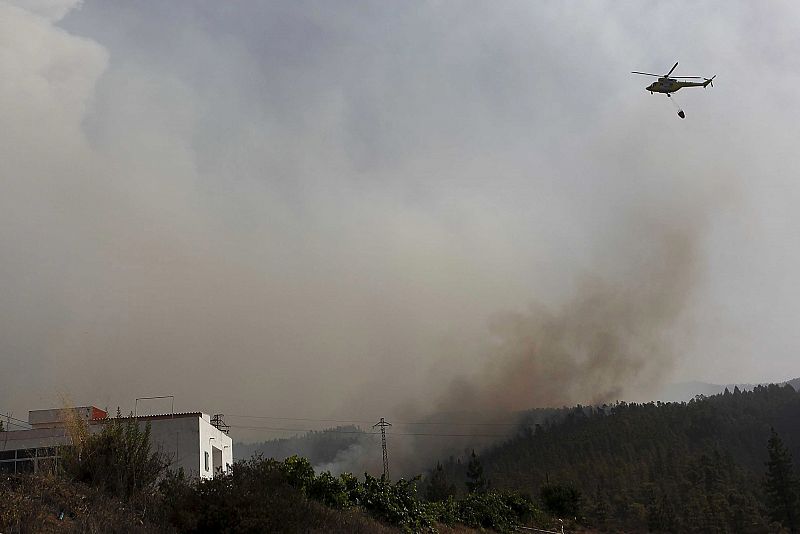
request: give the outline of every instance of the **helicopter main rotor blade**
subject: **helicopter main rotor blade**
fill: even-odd
[[[672,68],[665,76],[665,77],[669,77],[669,76],[675,69],[678,65],[678,64],[677,60],[676,62]]]
[[[676,77],[672,77],[672,79],[705,79],[704,77],[698,76],[674,76]]]
[[[651,76],[660,77],[661,75],[649,73],[640,72],[636,71],[631,71],[631,73]]]

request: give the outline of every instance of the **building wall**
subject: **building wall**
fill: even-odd
[[[68,420],[74,420],[87,422],[102,419],[108,416],[108,413],[93,406],[86,406],[84,407],[62,408],[55,409],[33,410],[29,412],[28,422],[34,429],[39,428],[50,428],[56,426],[63,426],[64,422]]]
[[[199,426],[200,430],[200,438],[199,442],[200,448],[199,461],[200,476],[207,478],[213,477],[216,469],[214,464],[215,452],[215,448],[217,458],[221,458],[221,465],[217,465],[223,472],[227,472],[229,466],[233,463],[232,444],[231,437],[210,424],[210,420],[206,414],[203,414],[204,417]],[[208,470],[206,470],[205,461],[205,454],[208,453]]]
[[[151,441],[153,449],[163,453],[170,462],[169,469],[177,471],[182,467],[186,475],[195,476],[200,474],[196,464],[199,453],[199,427],[200,415],[192,417],[184,417],[146,420],[140,420],[139,424],[142,429],[149,423],[151,428]]]
[[[182,468],[187,475],[212,478],[215,472],[212,461],[214,454],[213,448],[217,448],[221,454],[221,463],[220,467],[224,473],[233,462],[232,455],[232,441],[230,437],[210,424],[210,418],[206,413],[199,416],[170,418],[163,416],[156,418],[143,418],[140,422],[140,426],[149,421],[151,425],[151,440],[156,448],[167,455],[171,462],[169,469],[176,470]],[[205,453],[209,453],[209,469],[205,470]]]
[[[140,417],[139,424],[142,429],[150,422],[152,448],[165,454],[170,462],[169,469],[176,470],[183,468],[185,475],[212,478],[217,467],[225,473],[233,462],[232,441],[230,437],[210,424],[210,416],[198,413],[160,416]],[[48,428],[0,432],[0,472],[31,471],[39,467],[53,463],[58,447],[70,443],[64,426]],[[99,432],[102,428],[102,424],[89,424],[90,431]],[[205,464],[205,453],[209,455],[208,470]]]
[[[31,472],[55,468],[57,454],[57,447],[67,443],[66,432],[64,428],[46,428],[46,429],[0,432],[0,473]]]

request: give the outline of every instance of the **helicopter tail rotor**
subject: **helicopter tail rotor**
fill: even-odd
[[[712,88],[713,86],[713,79],[717,76],[715,75],[710,78],[705,79],[705,84],[704,82],[703,86],[705,89],[709,84]]]

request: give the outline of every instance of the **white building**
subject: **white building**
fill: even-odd
[[[150,423],[152,448],[165,454],[170,463],[168,469],[175,470],[182,468],[187,475],[211,478],[218,471],[227,472],[233,462],[232,441],[221,415],[210,416],[200,412],[136,416],[141,428]],[[78,420],[87,425],[91,432],[99,432],[107,416],[106,412],[93,406],[64,409],[35,410],[29,412],[29,423],[32,429],[0,431],[0,473],[34,472],[49,468],[57,462],[58,447],[69,444],[68,426],[70,421]]]

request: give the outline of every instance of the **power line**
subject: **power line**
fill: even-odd
[[[264,416],[251,415],[231,414],[227,414],[228,417],[232,417],[256,419],[278,420],[293,421],[316,422],[325,422],[348,423],[358,423],[371,424],[371,421],[361,420],[328,419],[299,418]]]
[[[379,427],[381,432],[382,451],[383,461],[383,481],[389,481],[388,460],[387,449],[386,432],[386,428],[392,426],[392,424],[388,422],[382,417],[381,417],[379,422],[373,425],[373,428]]]
[[[16,421],[27,425],[31,424],[27,421],[22,420],[14,417],[9,414],[11,413],[0,413],[4,418]]]
[[[6,413],[4,414],[0,414],[0,419],[4,419],[7,424],[16,426],[27,430],[31,428],[31,426],[29,422],[14,417],[9,414],[11,413]]]
[[[317,422],[345,423],[356,424],[371,424],[374,422],[369,420],[349,419],[326,419],[287,417],[257,415],[235,414],[226,414],[230,417],[271,420],[290,421]],[[521,423],[519,422],[464,422],[442,421],[420,421],[416,422],[402,421],[396,421],[392,424],[396,425],[413,426],[411,425],[431,426],[517,426]],[[3,418],[12,420],[30,426],[30,422],[13,417],[7,413],[1,413]]]
[[[397,425],[433,425],[456,426],[519,426],[521,422],[494,422],[490,423],[468,422],[396,422]]]
[[[328,433],[351,434],[362,434],[377,435],[375,432],[339,430],[328,430],[293,428],[267,427],[263,426],[255,426],[237,425],[233,424],[231,428],[245,429],[250,430],[261,430],[280,431],[289,432]]]
[[[232,428],[248,430],[261,430],[287,432],[296,432],[338,434],[356,434],[373,435],[377,436],[377,432],[358,431],[352,430],[326,430],[295,428],[288,428],[259,426],[231,425]],[[494,438],[506,438],[511,437],[507,434],[475,434],[437,433],[391,432],[392,436],[441,437],[471,437]]]
[[[328,419],[300,418],[269,416],[234,414],[226,414],[230,417],[271,420],[290,421],[319,422],[345,423],[356,424],[372,424],[372,421],[352,419]],[[489,423],[477,422],[454,422],[450,421],[446,422],[433,422],[429,421],[421,422],[410,422],[396,421],[393,425],[433,425],[456,426],[517,426],[521,422],[493,422]]]
[[[30,425],[23,425],[19,423],[12,421],[5,421],[5,424],[10,425],[14,425],[12,426],[18,427],[24,430],[29,430],[31,429]]]

